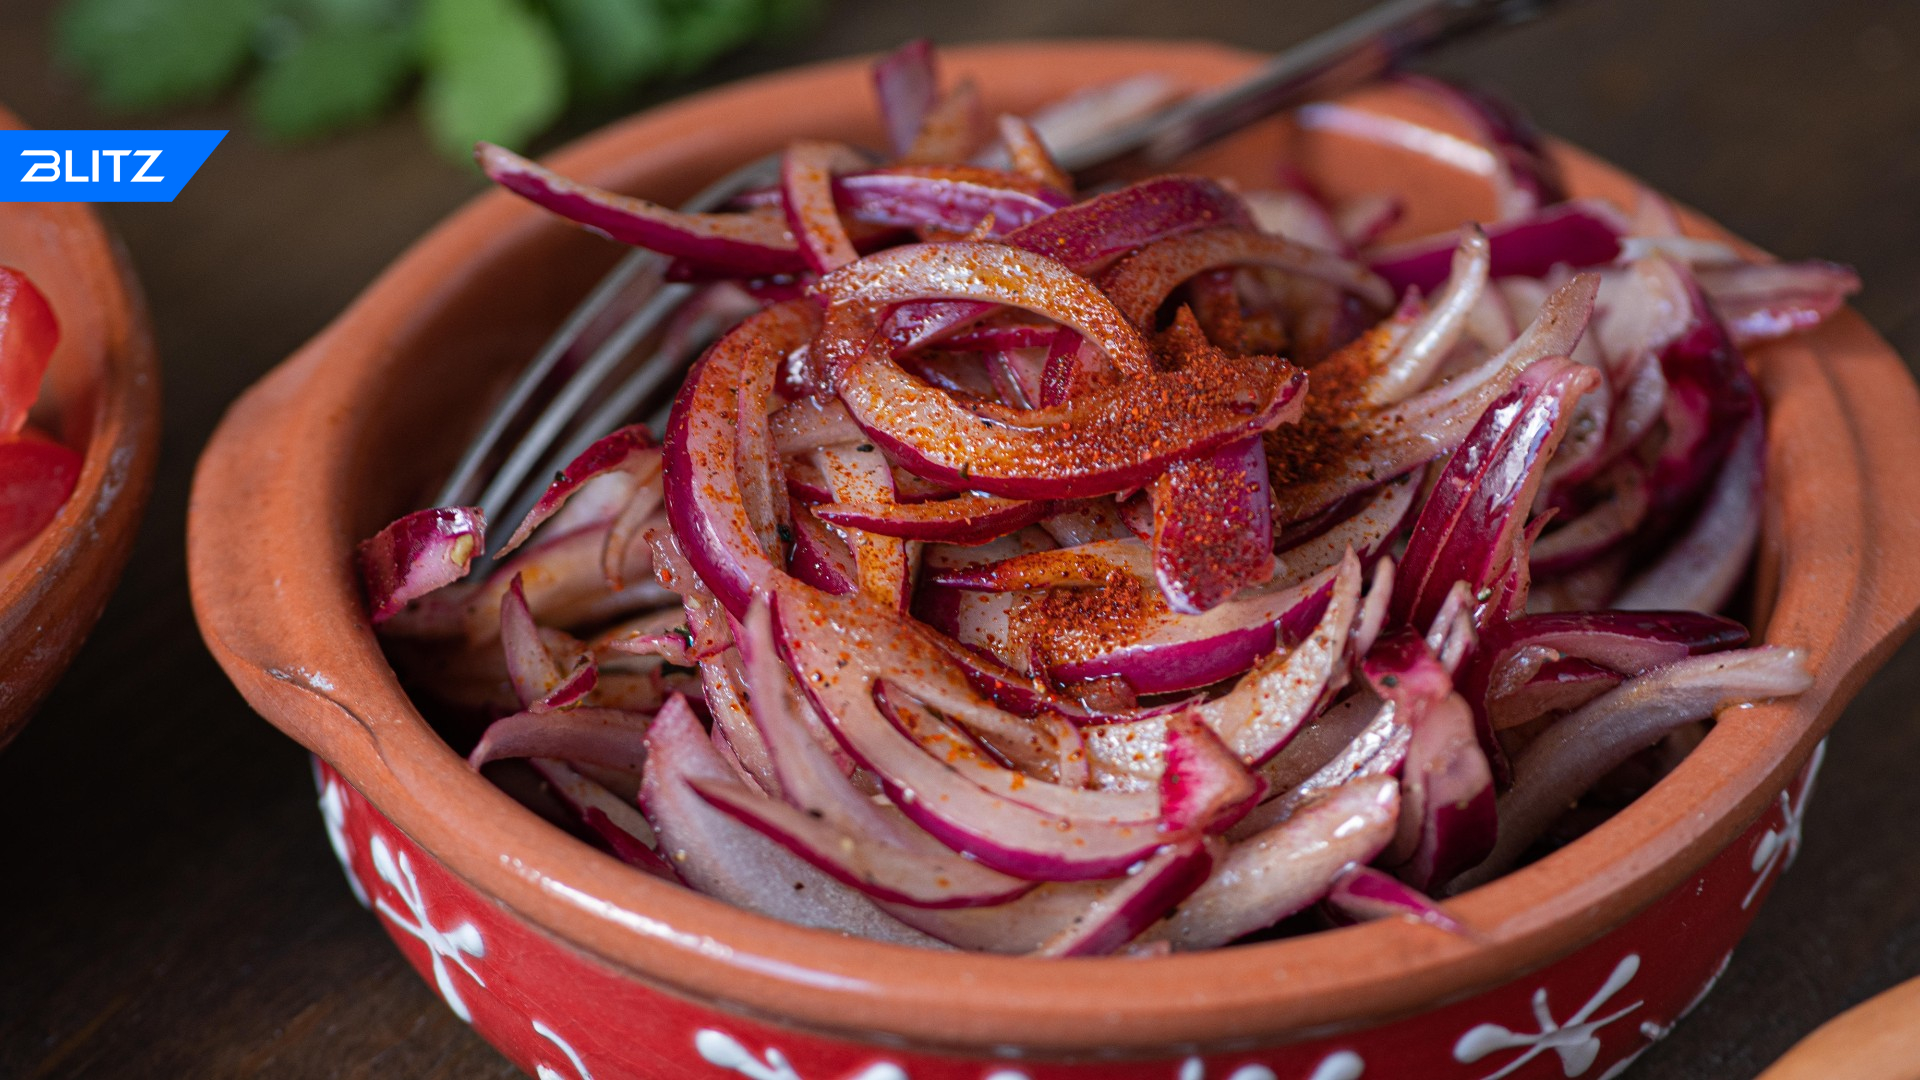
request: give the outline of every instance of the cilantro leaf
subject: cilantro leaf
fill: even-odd
[[[264,9],[264,0],[73,0],[59,12],[55,28],[56,47],[61,59],[89,77],[99,102],[108,108],[130,110],[159,108],[208,100],[230,82],[249,57],[253,36]]]
[[[347,23],[322,27],[300,34],[266,64],[252,91],[252,113],[260,128],[277,139],[296,140],[330,132],[373,119],[391,103],[418,59],[414,36],[408,27]]]
[[[426,0],[423,12],[422,41],[427,70],[422,99],[423,115],[435,145],[451,156],[467,157],[474,142],[485,139],[513,147],[552,123],[565,105],[565,56],[549,24],[535,15],[521,0]]]

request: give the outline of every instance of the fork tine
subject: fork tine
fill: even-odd
[[[499,468],[478,502],[489,521],[505,520],[494,516],[506,510],[517,492],[534,474],[533,470],[590,401],[640,343],[657,331],[695,290],[690,284],[666,283],[595,350],[579,370],[570,375],[558,394],[550,400]]]
[[[568,316],[514,382],[503,399],[494,407],[481,431],[472,440],[438,494],[433,506],[465,505],[479,485],[481,471],[501,441],[564,356],[573,349],[592,324],[600,318],[629,286],[650,270],[659,271],[665,262],[653,252],[637,249],[623,258],[616,266]]]
[[[593,326],[650,273],[662,272],[667,261],[652,252],[641,250],[629,253],[563,322],[491,413],[438,494],[436,506],[468,503],[489,461],[497,456],[501,443],[533,406],[536,396],[566,355],[578,348]],[[612,371],[695,290],[687,286],[662,284],[595,350],[582,368],[568,376],[560,394],[540,412],[476,501],[490,520],[513,501],[514,493],[527,481],[533,467]],[[777,180],[778,154],[762,157],[718,179],[683,205],[689,213],[713,210],[745,191]]]

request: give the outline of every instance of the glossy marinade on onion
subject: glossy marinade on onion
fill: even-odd
[[[1077,192],[1046,146],[1117,116],[1092,93],[1032,116],[985,122],[968,84],[942,91],[931,51],[916,44],[876,66],[888,153],[805,139],[787,149],[778,182],[717,213],[685,214],[571,181],[495,146],[478,153],[495,182],[585,227],[671,257],[667,277],[697,283],[715,308],[751,311],[691,365],[659,438],[640,424],[608,433],[567,468],[477,576],[488,529],[476,508],[442,507],[404,516],[359,549],[371,616],[404,676],[473,763],[546,815],[641,871],[793,923],[919,946],[1055,956],[1196,949],[1367,918],[1404,917],[1460,932],[1438,900],[1565,842],[1669,770],[1725,705],[1799,693],[1809,680],[1796,650],[1745,645],[1748,630],[1729,618],[1759,536],[1766,454],[1764,405],[1740,348],[1820,323],[1858,284],[1833,265],[1761,263],[1682,233],[1670,209],[1650,193],[1634,208],[1566,198],[1549,154],[1508,111],[1442,83],[1413,84],[1478,134],[1492,166],[1499,215],[1450,234],[1382,245],[1400,207],[1384,196],[1331,204],[1303,181],[1255,191],[1187,174]],[[1365,132],[1345,105],[1301,109],[1302,125]]]

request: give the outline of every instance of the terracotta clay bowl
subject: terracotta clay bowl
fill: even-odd
[[[1841,1014],[1806,1037],[1756,1080],[1828,1080],[1843,1077],[1847,1080],[1920,1080],[1920,977],[1893,988]]]
[[[467,768],[409,702],[371,631],[349,566],[351,545],[427,497],[493,392],[619,252],[500,192],[481,196],[411,249],[334,324],[235,405],[200,462],[189,522],[195,608],[212,651],[255,708],[317,754],[322,810],[352,885],[450,1006],[522,1067],[544,1078],[750,1077],[756,1080],[1014,1080],[1063,1077],[1247,1080],[1608,1076],[1661,1036],[1709,987],[1793,850],[1825,729],[1907,630],[1920,599],[1913,507],[1920,504],[1920,398],[1899,359],[1853,314],[1752,356],[1771,406],[1771,484],[1759,589],[1765,639],[1806,649],[1817,684],[1798,700],[1730,711],[1693,755],[1649,794],[1581,841],[1449,904],[1475,939],[1392,920],[1288,940],[1164,958],[1045,961],[911,950],[782,925],[636,873],[548,824]],[[552,157],[565,173],[668,202],[799,135],[879,143],[864,63],[849,61],[742,83],[617,124]],[[1192,166],[1263,183],[1283,153],[1337,195],[1395,187],[1411,199],[1410,233],[1490,214],[1491,193],[1477,180],[1375,144],[1270,123]],[[1110,42],[955,49],[949,66],[977,77],[995,110],[1026,110],[1076,87],[1154,70],[1196,87],[1238,77],[1258,58],[1216,46]],[[1575,192],[1632,204],[1632,181],[1577,151],[1558,149]],[[1401,93],[1369,90],[1354,102],[1392,116],[1421,109]]]
[[[150,489],[158,452],[159,420],[158,372],[144,302],[123,251],[94,212],[81,204],[0,203],[0,264],[23,270],[48,299],[63,332],[32,419],[62,443],[83,452],[83,464],[74,491],[53,521],[35,538],[0,564],[0,748],[13,738],[65,670],[99,616],[126,563]],[[25,126],[0,108],[0,130]]]

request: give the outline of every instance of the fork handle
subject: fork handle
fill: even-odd
[[[1202,95],[1085,144],[1060,150],[1061,167],[1083,178],[1099,179],[1117,172],[1163,168],[1179,158],[1294,104],[1344,90],[1379,76],[1420,52],[1489,26],[1524,22],[1540,14],[1553,0],[1389,0],[1281,53],[1243,81]]]

